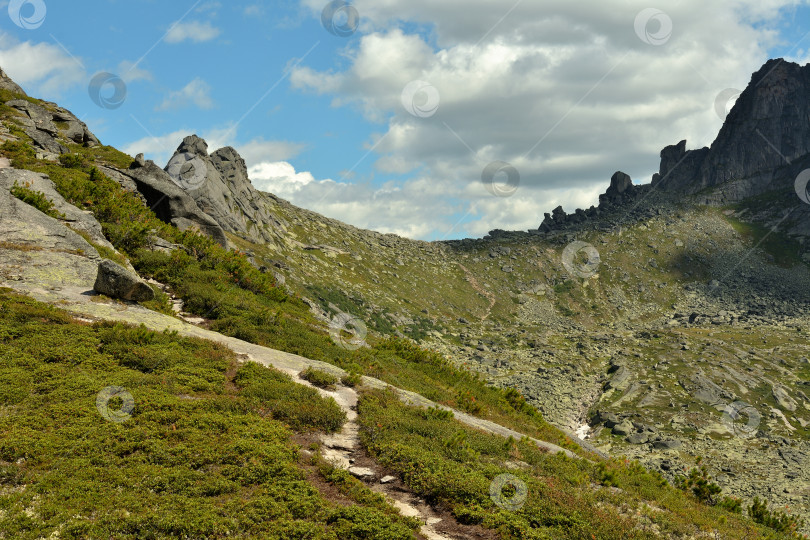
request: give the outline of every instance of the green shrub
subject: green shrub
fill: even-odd
[[[56,210],[53,203],[41,192],[30,189],[30,185],[25,186],[21,186],[15,181],[10,191],[16,198],[36,208],[47,215],[57,219],[63,219],[64,215]]]
[[[717,506],[726,510],[732,513],[740,514],[742,511],[742,500],[734,497],[723,497],[718,501]]]
[[[318,387],[326,389],[334,389],[335,385],[338,381],[338,377],[328,372],[311,367],[309,367],[301,373],[300,377]]]
[[[240,367],[236,374],[234,381],[242,390],[243,395],[252,399],[261,414],[285,422],[295,429],[318,429],[328,432],[338,431],[345,421],[346,415],[332,397],[322,398],[315,389],[294,383],[289,376],[273,368],[265,367],[253,362],[249,362]]]
[[[74,168],[79,169],[85,166],[85,161],[80,155],[76,154],[63,154],[59,156],[59,160],[63,167],[70,168]]]
[[[689,472],[688,476],[678,478],[676,482],[676,486],[684,490],[689,490],[702,502],[711,505],[717,504],[718,500],[718,496],[722,490],[720,487],[710,481],[705,465],[700,468],[694,468]]]
[[[362,374],[355,372],[347,372],[341,379],[341,383],[346,386],[354,388],[360,385],[362,381]]]
[[[795,533],[796,529],[804,523],[795,516],[792,516],[781,510],[769,510],[767,501],[755,496],[751,506],[748,510],[750,516],[754,521],[779,532],[790,532]]]
[[[31,169],[34,165],[36,161],[36,153],[31,145],[21,140],[13,141],[9,140],[0,145],[0,153],[11,161],[12,167],[22,169]]]

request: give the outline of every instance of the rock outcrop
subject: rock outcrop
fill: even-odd
[[[53,205],[54,210],[61,214],[63,222],[74,230],[84,234],[94,243],[115,251],[114,247],[105,237],[101,226],[90,211],[83,211],[69,203],[57,192],[53,183],[47,175],[41,174],[26,170],[6,168],[0,170],[0,189],[6,191],[11,190],[15,184],[43,194]]]
[[[154,292],[150,286],[136,275],[125,268],[109,260],[104,259],[99,265],[97,277],[94,286],[95,291],[113,298],[138,302],[151,301],[155,296]]]
[[[697,203],[720,205],[731,204],[768,192],[779,192],[787,195],[782,202],[756,217],[759,222],[781,223],[786,210],[795,211],[791,220],[785,222],[786,232],[791,236],[810,237],[810,205],[802,203],[794,194],[794,183],[798,175],[810,166],[810,64],[803,66],[780,59],[767,61],[753,76],[747,88],[741,93],[711,146],[687,151],[685,139],[661,150],[659,171],[652,176],[651,185],[633,185],[628,176],[620,172],[615,173],[605,194],[599,195],[599,207],[566,214],[560,206],[546,216],[538,230],[532,232],[541,234],[572,227],[589,220],[595,228],[611,227],[637,218],[643,219],[661,212],[655,205],[660,201],[665,207],[674,199],[692,196]]]
[[[23,96],[27,96],[24,90],[15,82],[0,68],[0,89],[9,91]]]
[[[100,144],[97,138],[90,131],[87,126],[67,110],[50,103],[45,102],[41,105],[24,99],[9,100],[6,105],[19,111],[26,116],[17,121],[24,126],[25,133],[30,136],[39,147],[48,152],[56,154],[62,154],[70,151],[58,140],[62,139],[86,146],[95,146]]]
[[[249,179],[245,162],[235,149],[231,147],[222,148],[209,155],[207,142],[195,135],[191,135],[185,138],[175,152],[166,169],[195,201],[200,209],[216,221],[224,230],[254,242],[263,243],[272,241],[272,232],[283,228],[283,224],[269,211],[266,199],[269,195],[255,189]],[[204,168],[204,176],[198,171],[193,174],[198,179],[190,181],[179,181],[180,168],[190,162],[198,162],[197,167]]]
[[[599,206],[586,209],[578,209],[572,214],[567,214],[561,206],[556,207],[551,213],[544,213],[545,217],[538,230],[529,232],[544,233],[576,226],[591,221],[596,224],[604,213],[633,201],[643,192],[644,188],[634,185],[629,175],[621,171],[617,171],[612,176],[607,191],[599,196]],[[499,231],[491,231],[490,236],[496,236]]]
[[[0,88],[18,95],[19,99],[6,100],[5,105],[15,109],[21,113],[22,117],[17,120],[34,143],[47,153],[59,155],[70,151],[59,140],[68,141],[90,147],[100,144],[99,140],[88,128],[85,123],[81,121],[69,111],[51,102],[35,100],[29,100],[27,95],[21,87],[16,83],[0,68]]]
[[[0,274],[0,282],[6,281],[12,283],[24,278],[37,283],[41,289],[66,286],[81,280],[90,273],[94,272],[100,260],[98,253],[83,237],[58,220],[19,200],[11,194],[8,189],[2,188],[0,192],[0,256],[4,269]],[[8,174],[15,174],[13,169],[2,169],[4,179],[9,180]]]
[[[221,245],[227,246],[227,239],[222,228],[213,218],[202,211],[192,197],[183,190],[173,181],[172,177],[152,161],[142,161],[136,160],[127,171],[104,166],[98,167],[102,172],[130,191],[137,191],[160,220],[174,225],[181,230],[193,229],[209,236]]]

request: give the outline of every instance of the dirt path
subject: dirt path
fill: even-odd
[[[332,391],[316,388],[322,395],[333,397],[347,415],[347,420],[340,432],[332,435],[322,435],[320,439],[323,447],[322,454],[325,459],[348,471],[354,476],[369,485],[373,491],[383,494],[396,509],[404,516],[417,517],[424,524],[419,531],[426,540],[450,540],[469,536],[455,534],[448,536],[438,529],[464,530],[463,526],[450,516],[441,516],[428,505],[417,497],[396,478],[380,472],[377,465],[363,450],[360,442],[356,408],[358,397],[354,389],[342,386]]]
[[[489,300],[489,305],[485,313],[481,318],[481,321],[487,320],[496,302],[496,298],[494,294],[482,287],[474,276],[465,266],[457,262],[453,263],[457,265],[465,272],[465,278],[474,290]]]

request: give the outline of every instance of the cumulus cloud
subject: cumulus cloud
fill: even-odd
[[[245,160],[248,167],[258,164],[269,162],[285,161],[293,158],[299,154],[305,148],[304,144],[285,141],[269,141],[262,138],[257,138],[246,143],[235,145],[236,149]]]
[[[178,21],[171,26],[165,38],[166,42],[171,43],[179,43],[185,41],[190,41],[196,43],[206,42],[214,39],[221,34],[221,30],[215,27],[209,22],[192,21],[184,22]]]
[[[310,172],[299,172],[288,162],[265,162],[249,168],[249,175],[254,187],[291,201],[300,206],[360,227],[414,238],[428,236],[434,233],[435,221],[418,219],[432,210],[439,215],[446,214],[449,194],[440,186],[427,181],[410,181],[404,188],[387,184],[380,186],[367,182],[363,183],[338,181],[330,179],[315,179]],[[414,200],[420,200],[420,209],[414,209]]]
[[[74,85],[87,83],[87,75],[80,59],[70,56],[57,45],[43,42],[38,43],[29,41],[20,42],[8,34],[0,33],[0,64],[9,76],[30,94],[48,98],[55,98]]]
[[[374,150],[377,172],[406,175],[399,187],[414,196],[412,209],[440,229],[458,209],[450,202],[442,211],[428,202],[429,192],[412,191],[412,186],[431,182],[445,186],[473,212],[459,226],[459,234],[480,234],[491,228],[537,228],[544,213],[561,203],[569,211],[594,204],[614,171],[623,169],[638,182],[647,182],[658,166],[660,148],[686,138],[690,148],[710,144],[722,122],[714,112],[714,98],[725,88],[744,88],[779,37],[780,10],[797,4],[792,0],[707,2],[686,0],[662,7],[673,31],[653,44],[649,36],[661,32],[661,19],[636,21],[648,2],[631,0],[618,4],[589,0],[573,3],[567,0],[502,4],[484,0],[355,0],[353,4],[362,17],[361,33],[346,44],[347,68],[326,70],[300,65],[289,76],[294,89],[332,96],[333,105],[355,107],[367,120],[383,124],[385,138]],[[521,172],[520,191],[512,198],[495,198],[482,188],[481,171],[494,160],[508,161]],[[424,81],[423,91],[402,97],[411,81]],[[318,15],[324,4],[317,0],[302,0]],[[434,93],[438,99],[435,114],[427,110]],[[379,200],[368,198],[363,202],[370,207]],[[353,193],[370,198],[375,191]]]
[[[199,77],[191,81],[181,90],[170,92],[156,109],[161,111],[178,109],[188,107],[193,105],[201,109],[213,109],[214,103],[210,96],[211,86]]]

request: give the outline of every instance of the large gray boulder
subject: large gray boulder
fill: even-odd
[[[15,198],[8,189],[0,189],[0,260],[3,268],[0,272],[0,282],[5,286],[15,286],[22,281],[35,284],[37,290],[79,286],[85,290],[90,289],[100,258],[99,254],[85,239],[62,222]]]
[[[94,286],[95,291],[110,297],[129,301],[142,302],[153,300],[155,296],[153,289],[136,275],[125,268],[109,260],[104,259],[99,265],[97,277]]]
[[[272,242],[275,234],[284,229],[284,224],[278,220],[271,211],[272,196],[254,189],[249,179],[245,162],[234,148],[228,147],[217,150],[209,156],[207,143],[195,134],[184,138],[165,169],[180,187],[194,199],[198,206],[226,231],[256,243]]]
[[[630,176],[623,172],[618,171],[613,174],[609,187],[606,192],[606,195],[611,198],[616,198],[620,197],[627,192],[633,190],[633,185]]]

